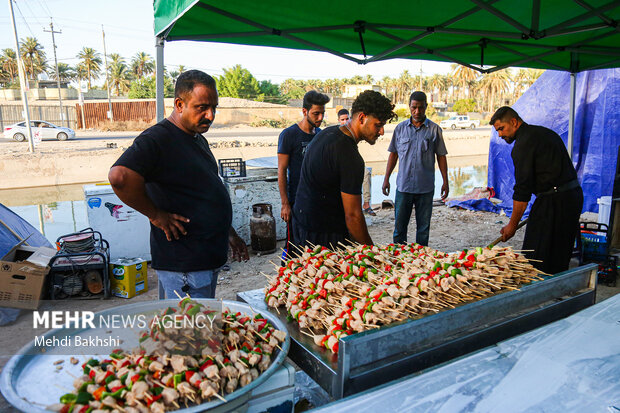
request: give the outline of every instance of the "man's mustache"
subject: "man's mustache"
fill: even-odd
[[[206,120],[204,121],[202,121],[198,124],[203,125],[210,126],[212,123],[212,121]]]

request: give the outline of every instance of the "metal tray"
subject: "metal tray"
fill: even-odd
[[[12,357],[4,368],[0,377],[0,390],[9,403],[23,412],[34,413],[49,412],[45,407],[59,402],[59,397],[73,389],[74,376],[82,376],[82,371],[80,366],[90,354],[83,354],[84,350],[75,347],[63,348],[48,347],[43,354],[33,340]],[[241,406],[250,399],[253,390],[266,381],[284,362],[290,346],[290,338],[288,334],[286,340],[270,366],[266,371],[248,385],[225,396],[227,403],[217,400],[178,410],[185,413],[202,411],[225,412]],[[142,314],[151,315],[169,306],[176,307],[179,300],[163,300],[124,305],[96,313],[96,317],[120,314],[126,316]],[[194,299],[209,308],[216,309],[227,307],[232,311],[237,311],[250,315],[257,310],[241,302],[206,299]],[[82,336],[87,337],[100,333],[105,334],[107,329],[65,329],[50,330],[44,336],[45,338]],[[276,329],[287,331],[286,325],[272,314],[261,309],[261,314],[271,322]],[[135,339],[137,344],[138,329],[126,329],[118,332],[126,344]],[[53,363],[60,359],[64,360],[63,369],[59,371]],[[71,355],[80,358],[80,362],[73,366],[69,361]]]
[[[507,291],[442,312],[384,326],[378,329],[366,331],[340,339],[337,355],[315,345],[311,337],[301,334],[295,322],[289,322],[289,332],[292,342],[288,357],[336,399],[347,396],[447,361],[564,317],[594,304],[595,298],[597,265],[591,264],[566,271],[524,286],[518,291]],[[238,300],[246,302],[262,312],[266,307],[263,290],[253,290],[237,294]],[[279,319],[287,324],[285,311],[280,310]]]

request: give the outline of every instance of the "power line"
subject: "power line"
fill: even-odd
[[[9,0],[13,2],[14,2],[16,7],[24,22],[24,23],[28,29],[34,39],[35,36],[30,27],[16,1],[12,0]]]

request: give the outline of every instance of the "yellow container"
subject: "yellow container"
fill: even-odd
[[[111,291],[113,295],[124,298],[130,298],[148,292],[147,269],[147,262],[141,258],[121,258],[110,261],[110,275]]]

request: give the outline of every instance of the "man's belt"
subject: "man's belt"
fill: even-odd
[[[548,195],[560,192],[564,192],[573,189],[578,188],[580,185],[578,179],[573,180],[559,186],[555,187],[555,186],[551,189],[550,190],[539,193],[536,196],[538,197],[546,195]]]

